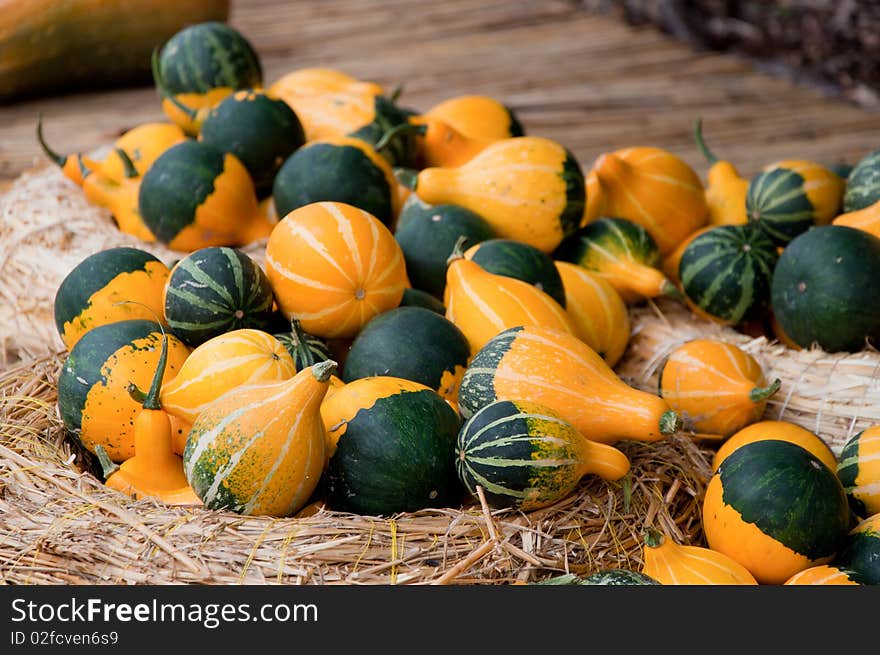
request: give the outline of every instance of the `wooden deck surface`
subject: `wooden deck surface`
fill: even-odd
[[[586,170],[602,151],[635,145],[667,147],[705,174],[706,167],[691,140],[694,118],[703,116],[705,136],[718,154],[736,163],[743,174],[752,174],[765,163],[780,158],[808,158],[827,163],[852,162],[880,144],[880,113],[870,112],[760,72],[745,60],[715,53],[699,53],[649,28],[633,29],[614,20],[586,12],[576,0],[513,2],[506,0],[451,0],[441,3],[406,0],[234,0],[230,22],[250,39],[262,56],[267,84],[293,69],[308,66],[332,67],[391,88],[406,85],[400,102],[419,111],[455,94],[488,93],[513,107],[529,133],[557,139],[573,151]],[[0,107],[0,183],[10,181],[42,157],[33,135],[38,113],[44,114],[46,136],[59,151],[72,152],[98,147],[137,123],[163,118],[155,92],[150,87],[49,98]]]

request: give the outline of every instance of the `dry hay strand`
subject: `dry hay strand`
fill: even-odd
[[[818,348],[795,350],[767,337],[753,337],[697,316],[678,301],[663,299],[631,309],[633,332],[626,356],[616,371],[633,386],[656,393],[658,388],[658,373],[665,359],[677,347],[686,341],[698,338],[714,338],[735,344],[756,358],[768,379],[778,378],[783,382],[780,390],[769,399],[763,418],[767,420],[784,420],[800,425],[821,437],[837,456],[853,435],[870,426],[880,424],[880,353],[869,347],[854,353],[830,353]]]
[[[709,474],[710,451],[679,435],[654,443],[621,442],[620,446],[632,461],[631,473],[620,482],[609,482],[587,475],[573,495],[550,507],[527,513],[510,510],[492,510],[477,501],[458,508],[433,509],[387,517],[361,516],[318,508],[314,514],[289,518],[249,517],[197,507],[168,506],[151,500],[134,500],[104,486],[87,468],[84,457],[66,437],[58,414],[55,381],[64,359],[54,353],[9,369],[0,378],[0,582],[10,584],[495,584],[534,581],[562,573],[584,574],[609,567],[636,569],[641,566],[641,532],[646,525],[658,526],[681,544],[701,542],[700,503]]]

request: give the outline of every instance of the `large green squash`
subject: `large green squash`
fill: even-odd
[[[553,259],[545,253],[531,245],[514,240],[497,238],[482,241],[467,250],[465,256],[490,273],[519,279],[535,286],[549,295],[564,308],[566,304],[565,291],[561,277]]]
[[[861,350],[871,340],[880,336],[880,274],[880,239],[864,231],[836,224],[816,227],[795,238],[781,254],[772,279],[771,302],[775,317],[783,331],[795,343],[806,348],[815,343],[829,352]]]

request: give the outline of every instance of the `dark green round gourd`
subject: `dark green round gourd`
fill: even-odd
[[[834,565],[852,572],[852,579],[863,585],[880,585],[880,514],[875,514],[858,523],[847,535],[840,551],[834,561]]]
[[[262,198],[271,194],[274,177],[287,158],[306,142],[302,125],[293,110],[283,100],[268,96],[265,92],[250,89],[236,92],[228,96],[211,109],[201,126],[199,140],[213,146],[222,152],[232,153],[244,164],[253,180],[258,196]]]
[[[172,270],[166,286],[164,307],[166,320],[173,333],[189,346],[195,347],[214,337],[232,330],[246,328],[265,329],[271,325],[274,318],[273,308],[274,298],[268,278],[257,263],[241,250],[225,247],[209,247],[197,250],[180,260]]]
[[[408,287],[404,291],[400,304],[401,307],[421,307],[434,312],[442,316],[445,316],[446,309],[444,304],[436,297],[424,291]]]
[[[421,201],[417,196],[411,195],[405,203],[398,218],[394,236],[403,251],[408,276],[413,287],[431,294],[438,298],[442,298],[446,285],[447,261],[460,237],[466,238],[463,249],[495,237],[493,230],[483,218],[471,210],[452,204],[430,205]]]
[[[783,246],[815,224],[815,210],[804,188],[806,181],[798,172],[785,167],[777,167],[759,173],[751,179],[747,192],[746,203],[746,211],[750,222],[758,225],[775,244]]]
[[[752,224],[718,226],[695,237],[687,246],[681,256],[678,272],[684,294],[700,310],[719,321],[731,324],[737,324],[749,319],[761,317],[766,313],[770,299],[770,289],[778,257],[776,247],[760,228]]]
[[[277,215],[282,218],[295,209],[314,202],[331,201],[347,203],[370,213],[386,225],[390,225],[393,218],[393,207],[392,194],[396,193],[384,171],[359,148],[352,145],[314,142],[297,150],[285,160],[274,179],[273,188],[273,199]]]
[[[328,506],[335,510],[383,516],[401,512],[412,512],[431,507],[448,507],[460,502],[461,494],[453,462],[456,435],[461,425],[460,416],[436,392],[426,389],[415,391],[403,391],[377,399],[370,407],[360,409],[348,423],[327,466],[325,473]]]
[[[552,577],[534,584],[545,585],[660,585],[661,583],[649,576],[639,571],[617,568],[607,568],[582,577],[574,574],[566,574]]]
[[[564,308],[566,304],[563,282],[552,258],[542,251],[528,244],[514,240],[495,238],[480,242],[470,256],[471,260],[490,273],[510,277],[524,281],[537,287],[552,297]]]
[[[880,238],[861,230],[839,225],[817,226],[794,239],[781,254],[772,279],[771,300],[775,316],[784,333],[795,343],[806,348],[815,343],[825,350],[831,352],[860,350],[871,340],[880,336],[880,258]]]
[[[352,342],[346,358],[342,379],[347,382],[361,378],[381,375],[406,379],[421,383],[436,391],[443,397],[455,402],[459,383],[466,368],[470,352],[468,341],[459,328],[446,318],[430,310],[419,307],[399,307],[376,316],[368,322]]]
[[[880,149],[876,149],[865,156],[853,167],[846,179],[846,187],[843,202],[843,212],[851,212],[866,208],[880,200]]]
[[[417,135],[418,130],[409,121],[409,113],[400,107],[391,98],[378,94],[374,98],[374,120],[352,132],[348,136],[360,139],[377,148],[378,152],[394,167],[415,168],[418,150]]]

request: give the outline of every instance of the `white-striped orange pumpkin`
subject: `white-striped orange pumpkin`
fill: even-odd
[[[612,367],[620,360],[628,344],[631,330],[631,323],[626,305],[620,295],[609,282],[597,274],[577,265],[556,260],[555,264],[562,280],[565,293],[566,311],[572,320],[576,335],[594,350]]]
[[[810,567],[795,574],[783,583],[785,585],[859,585],[860,583],[856,581],[851,577],[851,573],[843,569],[827,564]]]
[[[446,306],[446,318],[455,324],[465,335],[474,354],[496,335],[506,329],[515,326],[537,326],[560,330],[573,335],[576,331],[571,319],[563,308],[549,295],[532,284],[511,277],[489,273],[473,261],[458,256],[451,259],[447,269],[447,282],[444,294],[444,302]]]
[[[404,289],[409,286],[402,250],[387,227],[369,213],[346,203],[334,202],[317,202],[295,209],[281,220],[270,235],[266,250],[266,270],[278,305],[287,317],[298,319],[305,331],[323,338],[345,339],[354,337],[371,318],[399,305]]]

